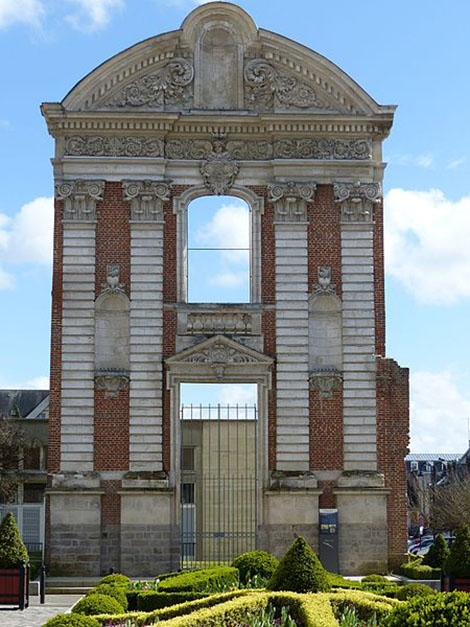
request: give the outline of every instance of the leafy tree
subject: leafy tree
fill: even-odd
[[[444,570],[446,574],[458,577],[470,577],[470,527],[467,525],[461,525],[457,531],[456,537],[453,543],[449,554],[444,564]]]
[[[268,584],[268,588],[275,591],[285,590],[303,593],[310,592],[326,591],[330,589],[330,585],[327,576],[327,572],[323,567],[319,559],[306,540],[302,537],[298,537],[291,546],[283,557]]]
[[[433,568],[441,568],[442,570],[445,561],[449,555],[449,549],[447,543],[442,534],[438,534],[435,538],[433,543],[430,548],[427,554],[423,560],[423,564],[430,566]]]
[[[0,503],[8,503],[15,495],[20,479],[18,471],[21,462],[23,458],[24,435],[21,429],[10,419],[0,414]]]
[[[25,546],[22,540],[14,516],[9,511],[0,523],[0,568],[7,569],[14,569],[19,567],[23,561],[29,563],[29,557]]]

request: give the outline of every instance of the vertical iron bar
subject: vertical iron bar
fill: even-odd
[[[255,550],[258,550],[258,417],[256,404],[253,409],[254,411],[254,455],[254,500],[255,518],[254,522],[255,544]]]

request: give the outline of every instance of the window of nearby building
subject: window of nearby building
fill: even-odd
[[[187,282],[189,302],[239,303],[250,302],[251,281],[250,276],[250,210],[247,204],[239,198],[219,196],[205,197],[196,198],[188,207],[187,260]]]
[[[41,465],[40,446],[33,446],[31,447],[26,447],[24,450],[24,459],[23,466],[25,470],[41,470]]]
[[[195,504],[195,483],[183,483],[181,487],[181,496],[182,504],[187,505]]]
[[[195,471],[195,451],[194,447],[183,447],[183,452],[182,467],[184,471]]]

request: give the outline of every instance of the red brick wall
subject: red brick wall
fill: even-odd
[[[377,431],[378,469],[385,475],[385,485],[391,489],[387,504],[389,532],[388,536],[389,548],[389,557],[392,564],[399,562],[402,556],[406,551],[407,530],[406,525],[407,503],[407,491],[405,464],[404,459],[408,451],[409,435],[409,369],[400,367],[393,359],[377,358]]]
[[[63,280],[63,201],[55,200],[54,240],[53,263],[52,290],[51,337],[50,382],[50,397],[48,431],[48,445],[47,466],[50,473],[58,472],[60,468],[60,431],[61,409],[61,377],[62,333],[62,302]]]
[[[106,282],[107,264],[118,263],[120,267],[120,281],[124,286],[126,294],[130,296],[130,224],[129,220],[130,208],[129,202],[123,200],[122,184],[118,182],[106,182],[104,198],[98,205],[98,218],[96,230],[96,244],[95,289],[97,296]],[[105,398],[105,390],[95,390],[94,453],[95,470],[127,470],[129,466],[129,390],[119,391],[117,399]]]
[[[120,495],[116,493],[121,487],[121,482],[117,480],[101,480],[101,486],[105,491],[101,498],[101,525],[116,524],[120,524],[121,516],[121,510]]]
[[[318,266],[327,266],[331,267],[331,281],[336,287],[336,293],[341,299],[342,291],[342,271],[341,248],[340,213],[339,206],[334,202],[333,185],[318,185],[315,194],[314,203],[308,206],[308,256],[309,290],[318,280]],[[314,470],[330,470],[341,469],[343,465],[343,412],[342,391],[334,391],[331,399],[319,399],[319,391],[311,390],[309,406],[310,420],[310,467]]]

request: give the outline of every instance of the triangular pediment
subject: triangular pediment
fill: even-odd
[[[234,340],[222,335],[216,335],[176,354],[166,360],[167,366],[187,364],[188,365],[230,366],[233,365],[259,365],[267,367],[272,365],[273,359]]]

